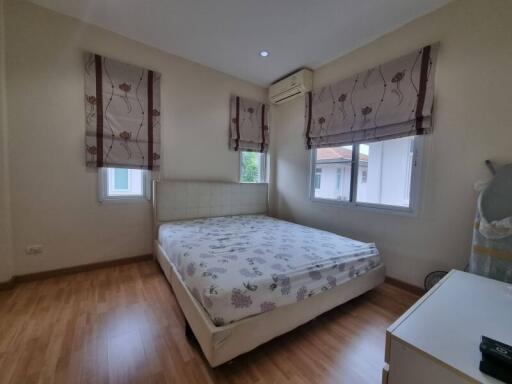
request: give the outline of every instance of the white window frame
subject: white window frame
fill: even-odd
[[[349,208],[366,210],[381,213],[386,213],[410,216],[416,216],[418,215],[421,198],[421,187],[423,163],[424,141],[424,136],[415,136],[413,142],[413,155],[411,171],[411,184],[409,202],[409,207],[370,203],[361,202],[357,202],[357,184],[359,161],[359,144],[353,144],[353,154],[351,164],[351,198],[347,201],[321,198],[315,197],[315,184],[314,186],[315,171],[317,166],[316,161],[316,150],[312,148],[310,158],[309,199],[313,202]]]
[[[268,164],[267,157],[267,153],[255,152],[261,154],[260,159],[260,178],[261,180],[257,182],[250,182],[242,181],[242,153],[245,152],[251,152],[249,151],[239,151],[239,183],[244,184],[266,184],[268,183],[267,174],[267,162]]]
[[[98,199],[100,203],[111,202],[119,203],[130,202],[146,202],[151,200],[151,172],[147,170],[142,170],[142,188],[143,190],[141,195],[122,195],[112,196],[108,195],[109,177],[108,173],[109,169],[108,167],[98,168]],[[110,167],[115,168],[117,167]]]

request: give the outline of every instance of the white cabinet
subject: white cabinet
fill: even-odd
[[[382,383],[393,384],[424,384],[441,383],[445,384],[472,383],[502,383],[479,371],[480,354],[479,347],[482,334],[512,346],[512,285],[463,272],[453,270],[393,324],[388,328],[386,336],[386,364],[383,370]]]

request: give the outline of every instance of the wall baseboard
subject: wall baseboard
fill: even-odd
[[[94,263],[71,267],[47,271],[15,276],[6,282],[0,283],[0,290],[5,290],[14,288],[19,283],[28,282],[38,280],[46,279],[59,276],[94,270],[109,267],[132,263],[145,261],[154,259],[152,254],[147,254],[145,255],[118,259],[105,261]]]
[[[400,288],[409,292],[417,295],[422,296],[426,293],[425,289],[402,281],[388,276],[385,277],[385,282],[396,287]]]

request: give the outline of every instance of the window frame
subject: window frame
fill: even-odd
[[[151,200],[151,172],[147,170],[142,170],[142,195],[122,195],[112,196],[108,194],[109,180],[109,168],[123,168],[121,167],[104,167],[102,168],[98,168],[98,200],[100,203],[111,202],[117,203],[136,202],[146,202]]]
[[[251,151],[244,151],[240,150],[239,153],[239,183],[242,184],[266,184],[268,183],[267,172],[267,153],[263,152]],[[260,181],[254,182],[252,182],[242,181],[242,153],[245,152],[254,152],[260,154],[260,170],[261,168],[260,175]]]
[[[411,184],[409,200],[410,203],[408,207],[371,203],[357,202],[357,191],[359,164],[359,144],[368,144],[364,142],[353,145],[351,165],[351,172],[350,193],[348,201],[315,197],[314,179],[317,165],[316,160],[316,148],[310,150],[309,191],[309,198],[312,202],[330,205],[335,205],[340,207],[364,210],[372,212],[396,214],[407,216],[417,216],[421,199],[421,188],[423,168],[424,136],[414,136],[413,145],[413,153],[410,184]]]

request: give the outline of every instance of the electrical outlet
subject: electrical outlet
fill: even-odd
[[[30,255],[39,254],[43,252],[43,245],[39,245],[39,244],[37,245],[31,245],[26,247],[25,249],[25,253],[28,255]]]

